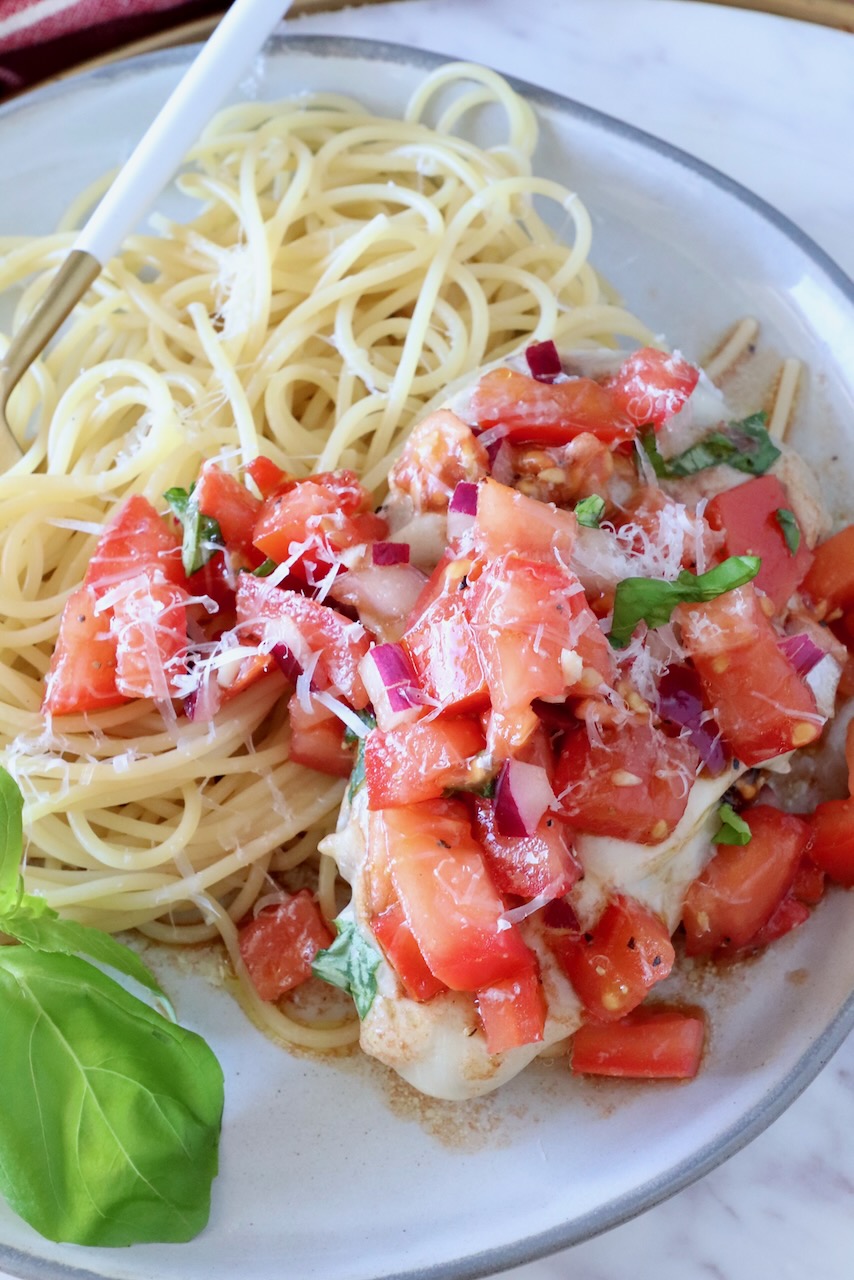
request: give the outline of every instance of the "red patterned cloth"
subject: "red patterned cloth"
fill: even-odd
[[[88,59],[96,57],[157,32],[219,11],[227,7],[227,0],[0,0],[0,95],[16,92]]]

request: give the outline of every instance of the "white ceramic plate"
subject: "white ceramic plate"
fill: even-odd
[[[209,1228],[191,1245],[90,1251],[45,1242],[0,1205],[0,1266],[28,1280],[189,1280],[234,1280],[374,1280],[480,1276],[561,1248],[615,1225],[666,1197],[726,1158],[773,1120],[820,1070],[854,1022],[854,898],[832,893],[808,925],[700,994],[712,1017],[711,1048],[700,1077],[687,1087],[579,1082],[560,1063],[535,1065],[493,1098],[457,1105],[420,1100],[381,1068],[355,1058],[293,1057],[263,1039],[226,995],[178,963],[163,973],[183,1020],[208,1038],[226,1069],[227,1095],[221,1162]],[[529,86],[517,85],[536,104],[543,130],[538,169],[577,188],[594,217],[594,261],[621,290],[629,306],[689,355],[699,359],[724,329],[745,313],[761,319],[765,346],[802,357],[809,371],[793,439],[821,470],[831,507],[842,516],[850,482],[834,460],[847,452],[843,423],[854,424],[854,289],[837,268],[792,225],[735,184],[664,144],[586,108]],[[5,175],[0,232],[48,231],[74,192],[123,158],[192,56],[183,49],[143,57],[37,93],[0,111],[0,172]],[[418,79],[441,59],[401,47],[305,36],[273,44],[242,92],[270,98],[305,89],[346,90],[380,111],[398,112]]]

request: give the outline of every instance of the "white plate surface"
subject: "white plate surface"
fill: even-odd
[[[90,1251],[44,1242],[0,1204],[0,1266],[26,1280],[190,1280],[234,1280],[375,1280],[481,1276],[586,1238],[641,1211],[703,1174],[770,1123],[822,1067],[854,1022],[854,899],[836,892],[818,908],[814,920],[753,962],[697,993],[712,1015],[711,1045],[701,1076],[689,1086],[640,1086],[577,1081],[562,1064],[537,1064],[495,1096],[463,1105],[420,1100],[382,1069],[353,1057],[325,1059],[289,1055],[263,1039],[227,996],[182,964],[161,967],[182,1019],[210,1040],[226,1069],[227,1093],[221,1165],[209,1228],[191,1245]],[[803,358],[809,369],[792,440],[819,468],[835,515],[854,514],[849,480],[835,458],[847,455],[844,423],[854,423],[854,289],[826,257],[788,223],[727,179],[629,127],[544,91],[518,86],[532,98],[543,124],[538,170],[576,187],[595,219],[594,262],[618,286],[628,305],[692,358],[701,358],[724,328],[746,313],[760,318],[765,346]],[[123,159],[188,62],[187,49],[141,58],[33,95],[0,112],[0,172],[16,180],[4,182],[0,232],[47,231],[80,187]],[[398,112],[420,77],[440,60],[402,47],[304,36],[273,44],[241,92],[269,99],[305,89],[347,91],[379,111]]]

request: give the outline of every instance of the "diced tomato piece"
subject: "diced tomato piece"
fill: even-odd
[[[110,630],[109,614],[96,614],[97,595],[92,587],[82,586],[68,598],[62,616],[57,640],[46,679],[42,707],[42,712],[60,715],[93,711],[122,704],[127,700],[116,686],[117,642]]]
[[[574,1073],[637,1079],[691,1079],[697,1074],[702,1056],[705,1037],[705,1020],[701,1011],[663,1005],[641,1006],[615,1023],[586,1023],[572,1036],[571,1067]]]
[[[419,948],[400,903],[396,900],[371,920],[371,928],[410,999],[420,1002],[427,1002],[441,992],[448,989],[444,983],[434,976]]]
[[[521,714],[528,717],[528,733],[536,726],[536,718],[529,713],[534,699],[563,700],[569,693],[588,692],[611,680],[614,669],[614,657],[575,575],[565,567],[509,555],[489,563],[471,587],[470,615],[482,656],[494,711],[512,718]]]
[[[531,559],[542,559],[554,564],[556,554],[568,565],[576,537],[577,521],[574,513],[559,508],[551,503],[537,500],[489,477],[479,486],[474,531],[475,547],[481,555],[494,559],[509,553],[519,553]]]
[[[420,685],[430,702],[453,714],[481,710],[489,706],[489,691],[482,658],[469,615],[470,588],[461,589],[458,581],[453,588],[435,598],[403,635],[403,642],[418,676]]]
[[[552,935],[548,942],[585,1008],[594,1018],[609,1022],[618,1020],[642,1002],[651,988],[670,973],[675,955],[667,929],[660,917],[634,899],[620,894],[609,903],[594,928],[578,937],[570,933]]]
[[[845,610],[854,607],[854,525],[848,525],[814,549],[812,565],[803,582],[804,590],[821,610],[821,617],[838,609]]]
[[[780,938],[809,919],[811,912],[809,906],[801,901],[792,893],[782,899],[769,919],[746,944],[743,950],[754,950],[763,947]]]
[[[665,352],[652,348],[643,348],[634,352],[605,384],[618,412],[638,427],[648,423],[659,427],[682,408],[694,390],[699,379],[699,370],[679,355]]]
[[[592,740],[584,727],[566,736],[558,759],[555,783],[559,815],[581,831],[647,844],[659,843],[671,833],[684,813],[699,763],[698,753],[688,740],[671,738],[644,720],[616,727],[604,726]]]
[[[499,834],[496,824],[494,804],[488,799],[474,798],[474,832],[483,849],[492,876],[499,891],[530,899],[540,896],[563,897],[581,876],[581,869],[574,855],[564,826],[548,813],[542,818],[535,833],[531,836],[509,837]]]
[[[764,613],[751,583],[705,604],[681,606],[676,612],[682,624],[683,643],[699,674],[707,703],[735,756],[747,765],[754,765],[814,741],[820,736],[825,721],[817,712],[814,694],[779,647],[777,633]]]
[[[244,485],[213,461],[206,461],[203,466],[193,494],[201,514],[217,520],[225,545],[253,558],[256,564],[260,561],[253,544],[253,534],[262,504]]]
[[[127,697],[168,699],[176,693],[176,677],[187,674],[186,658],[188,650],[186,590],[156,574],[151,578],[142,573],[129,581],[127,591],[113,602],[110,627],[116,639],[116,687]]]
[[[318,951],[329,947],[335,939],[308,890],[302,890],[282,903],[265,909],[239,932],[240,954],[261,1000],[273,1001],[309,978],[313,961]]]
[[[481,378],[472,396],[471,411],[479,426],[487,428],[500,425],[506,429],[506,438],[513,443],[539,443],[547,445],[564,445],[581,433],[588,432],[603,441],[616,442],[632,439],[636,433],[636,424],[625,415],[608,390],[590,378],[573,378],[563,382],[548,384],[506,368],[489,371]]]
[[[741,814],[751,830],[751,841],[741,846],[722,844],[697,880],[692,883],[686,895],[682,918],[686,936],[686,950],[690,955],[735,950],[745,947],[769,921],[791,887],[811,835],[809,824],[800,818],[765,805],[757,805]]]
[[[280,588],[250,574],[241,574],[236,600],[238,624],[242,638],[280,642],[289,648],[304,670],[316,662],[313,678],[318,689],[332,688],[344,697],[357,709],[365,708],[369,700],[357,668],[370,647],[370,640],[363,627],[329,607],[296,592]]]
[[[472,837],[465,803],[455,799],[441,799],[371,814],[369,839],[386,854],[394,886],[415,939],[432,973],[453,990],[478,991],[513,977],[530,968],[533,958],[517,927],[503,920],[504,904],[491,879],[481,849]]]
[[[824,894],[826,873],[811,859],[809,850],[803,857],[795,875],[791,890],[792,896],[805,905],[814,906],[820,901]]]
[[[404,494],[410,499],[416,512],[445,512],[458,483],[477,482],[489,472],[489,459],[486,449],[479,442],[469,426],[450,410],[441,409],[432,413],[414,427],[389,475],[389,487],[392,494]]]
[[[811,816],[812,842],[809,852],[814,863],[836,882],[849,887],[854,886],[854,798],[830,800],[819,804]]]
[[[342,471],[309,477],[282,492],[277,491],[263,503],[251,540],[263,555],[281,564],[296,555],[292,570],[301,574],[310,585],[318,584],[345,549],[385,538],[388,532],[387,522],[369,510],[373,501],[353,472]],[[305,549],[297,554],[299,546]]]
[[[533,963],[518,974],[477,992],[475,1002],[485,1035],[488,1054],[495,1055],[521,1046],[543,1042],[545,1027],[546,1003],[537,965]]]
[[[128,498],[104,529],[86,569],[84,585],[93,587],[99,596],[141,573],[153,573],[158,569],[166,579],[181,586],[186,582],[181,557],[181,541],[174,529],[167,526],[148,500],[139,494]]]
[[[319,772],[339,777],[348,777],[352,771],[354,762],[353,747],[345,742],[345,725],[337,716],[319,703],[313,703],[311,711],[306,711],[299,698],[294,695],[289,702],[289,709],[291,736],[289,759]]]
[[[270,459],[260,455],[248,463],[245,468],[245,474],[251,477],[263,499],[267,499],[281,489],[287,488],[296,483],[295,478],[283,470]]]
[[[217,612],[214,616],[218,627],[222,626],[221,616],[233,614],[235,607],[235,597],[234,578],[226,562],[223,552],[218,552],[186,580],[186,587],[189,594],[195,597],[206,596],[213,600],[217,607]],[[210,619],[205,610],[197,609],[201,615],[200,620],[203,624]]]
[[[465,786],[472,777],[472,758],[485,749],[485,740],[480,722],[474,716],[415,721],[386,732],[374,730],[367,737],[364,750],[365,774],[369,808],[375,810],[394,807],[407,806],[441,796],[446,789]]]
[[[770,598],[777,613],[782,609],[803,580],[812,562],[812,554],[799,527],[799,546],[794,554],[790,551],[777,512],[790,509],[789,495],[775,475],[765,474],[719,494],[709,502],[705,514],[711,528],[723,531],[725,555],[755,555],[762,559],[760,570],[752,584]]]

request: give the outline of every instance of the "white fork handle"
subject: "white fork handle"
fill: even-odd
[[[235,0],[158,114],[78,235],[73,249],[92,255],[102,265],[114,254],[127,234],[134,230],[181,163],[183,157],[272,30],[287,11],[292,0]]]

